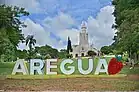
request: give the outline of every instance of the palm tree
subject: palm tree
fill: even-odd
[[[36,40],[35,40],[33,35],[28,35],[26,38],[26,46],[30,47],[29,48],[29,63],[31,58],[31,57],[33,50],[33,46],[35,46]]]

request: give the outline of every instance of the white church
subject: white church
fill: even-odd
[[[72,47],[73,51],[69,53],[74,57],[72,58],[80,57],[84,57],[88,55],[88,51],[91,51],[89,50],[96,52],[98,55],[98,50],[97,49],[93,47],[93,44],[89,45],[88,36],[87,30],[87,26],[85,22],[82,22],[81,27],[81,32],[79,34],[79,45],[72,45]]]

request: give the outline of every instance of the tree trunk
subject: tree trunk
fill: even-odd
[[[139,54],[137,54],[137,61],[139,61]]]
[[[135,52],[134,54],[134,59],[135,63],[137,61],[137,57]]]
[[[131,50],[129,50],[129,58],[131,58]]]

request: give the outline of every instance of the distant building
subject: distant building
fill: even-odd
[[[81,27],[81,32],[79,34],[79,45],[72,45],[72,47],[73,51],[69,53],[72,54],[73,58],[78,57],[83,57],[88,55],[88,51],[91,50],[95,52],[97,53],[95,54],[98,54],[98,50],[97,49],[92,46],[94,45],[89,45],[88,36],[86,23],[84,22],[82,22]]]

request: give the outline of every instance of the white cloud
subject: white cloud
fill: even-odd
[[[40,7],[40,3],[36,0],[5,0],[5,4],[10,5],[21,7],[25,8],[26,10],[32,13],[37,13],[40,12],[38,13],[42,12],[42,9]]]
[[[96,19],[90,16],[88,19],[87,24],[88,22],[88,29],[90,40],[91,41],[93,40],[94,45],[98,48],[100,48],[100,47],[105,45],[109,45],[113,42],[112,40],[115,33],[114,29],[110,28],[113,26],[111,25],[115,23],[115,19],[113,15],[112,14],[114,10],[114,7],[112,6],[107,6],[103,8],[100,10],[100,11],[97,15]]]
[[[34,39],[35,38],[37,43],[35,44],[39,46],[48,44],[48,45],[58,48],[62,46],[62,43],[59,41],[58,41],[50,36],[50,32],[46,30],[44,30],[44,29],[40,24],[34,23],[31,19],[27,18],[24,22],[27,26],[26,28],[22,28],[23,31],[22,31],[25,37],[29,35],[34,35]],[[26,49],[28,48],[24,45],[26,44],[21,44],[20,42],[19,47],[21,49]]]
[[[76,23],[74,19],[69,15],[65,14],[61,12],[56,16],[52,18],[48,17],[47,16],[44,20],[44,26],[50,30],[52,30],[53,33],[57,33],[61,31],[69,28],[73,26],[74,25],[76,25]]]
[[[57,34],[57,36],[59,36],[60,37],[62,41],[67,41],[68,35],[70,37],[70,41],[71,40],[73,45],[78,44],[78,39],[79,41],[78,37],[79,39],[79,31],[76,29],[66,29],[62,31]]]
[[[72,28],[72,26],[76,25],[76,22],[70,15],[60,12],[58,15],[52,18],[49,17],[45,18],[44,22],[44,26],[59,38],[60,38],[61,42],[66,42],[68,37],[69,36],[72,42],[72,44],[78,44],[78,37],[79,39],[78,34],[79,33],[78,29]],[[65,47],[66,47],[66,43],[65,45],[62,46]]]
[[[44,45],[45,42],[49,43],[50,45],[51,41],[49,41],[50,37],[49,39],[50,33],[49,31],[45,31],[43,27],[39,24],[34,23],[31,19],[27,18],[24,22],[27,26],[26,28],[23,28],[23,33],[25,36],[30,35],[34,35],[34,36],[36,39],[39,45]]]

